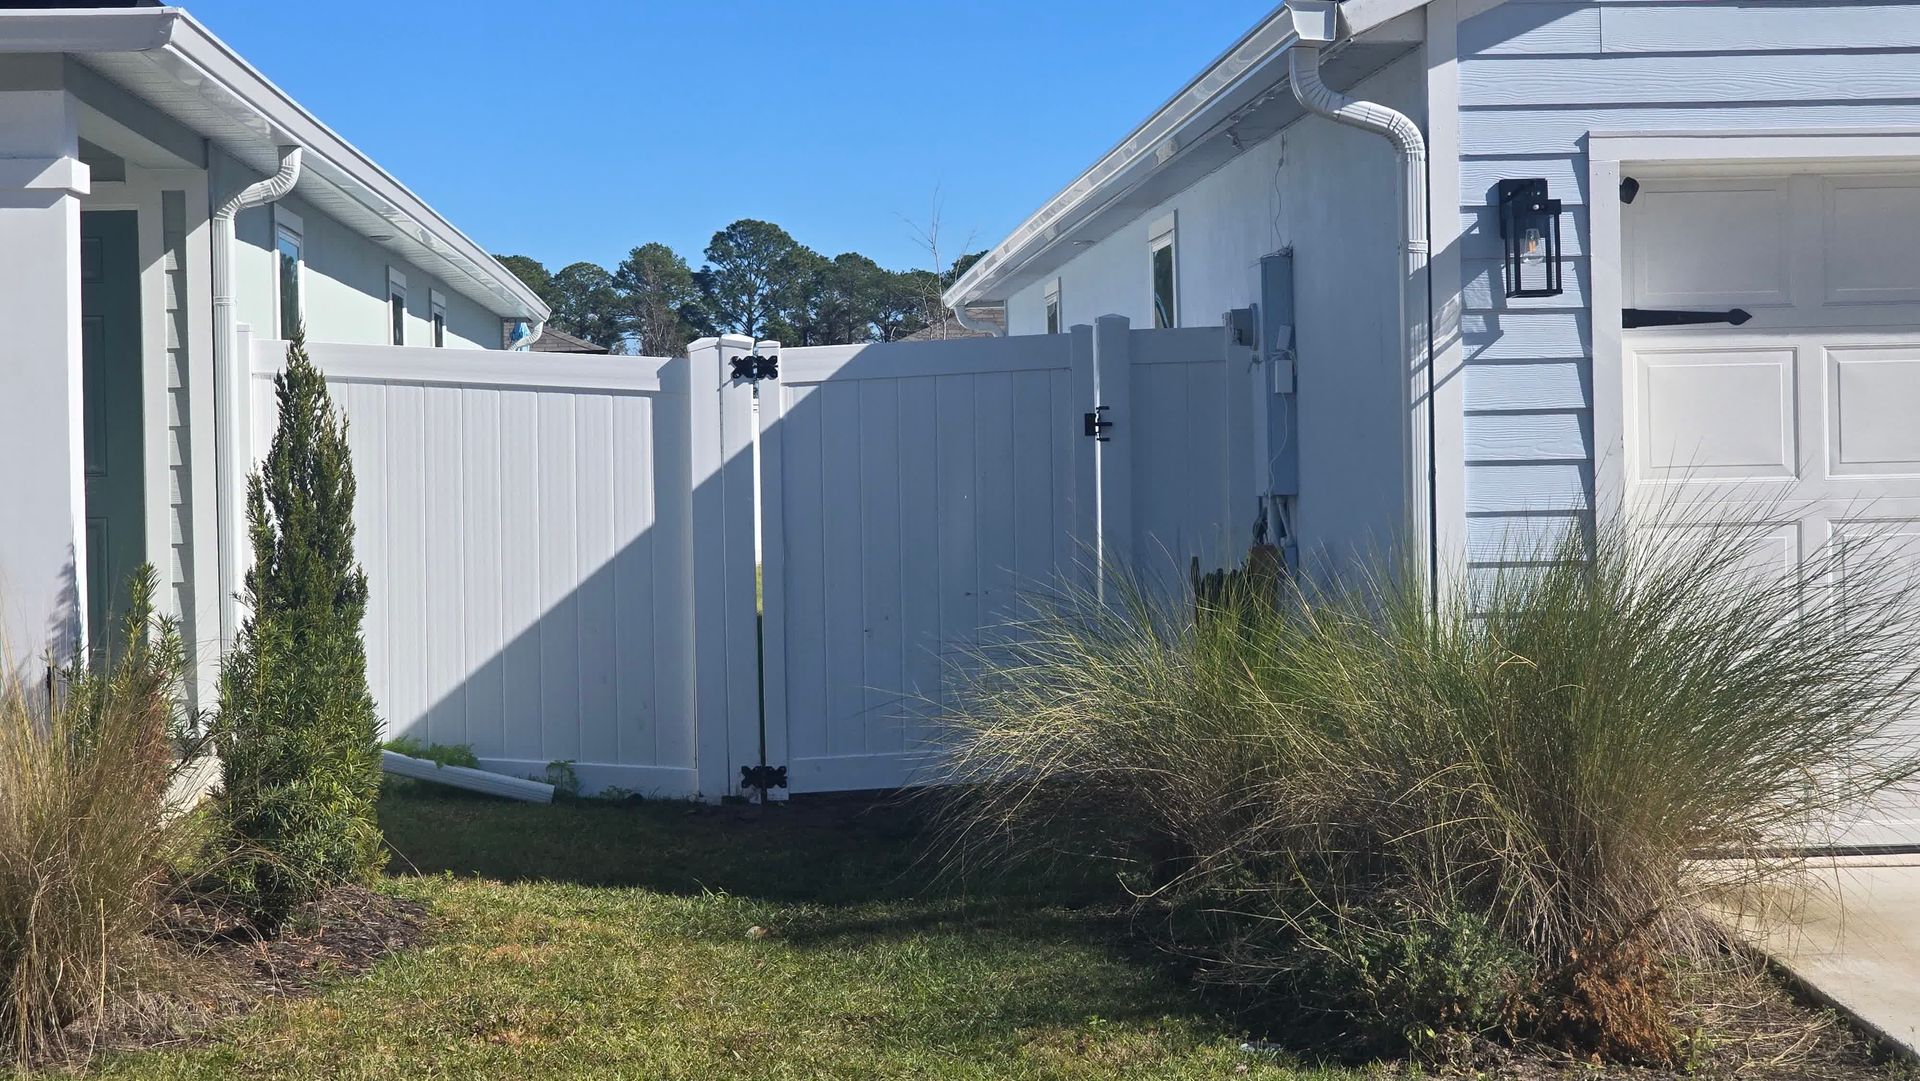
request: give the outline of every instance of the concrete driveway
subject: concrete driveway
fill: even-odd
[[[1723,911],[1755,944],[1823,996],[1913,1055],[1920,1056],[1920,856],[1858,857],[1822,861],[1810,868],[1801,887],[1743,891],[1738,903],[1739,915]]]

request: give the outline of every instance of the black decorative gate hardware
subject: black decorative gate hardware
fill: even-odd
[[[1739,327],[1752,319],[1751,312],[1738,308],[1726,311],[1655,310],[1630,308],[1623,311],[1622,327],[1626,329],[1716,324],[1723,323]]]
[[[741,766],[741,787],[754,789],[764,794],[772,788],[788,788],[788,770],[786,766],[757,765],[759,766]]]
[[[1114,426],[1114,422],[1103,419],[1103,415],[1108,411],[1110,407],[1102,405],[1096,406],[1095,411],[1084,413],[1084,435],[1102,443],[1111,441],[1111,437],[1105,433]]]
[[[735,356],[731,358],[731,377],[734,382],[758,382],[764,379],[778,379],[778,354]]]

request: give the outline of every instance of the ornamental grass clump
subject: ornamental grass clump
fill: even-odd
[[[1231,586],[1196,604],[1111,580],[1106,605],[1083,596],[1045,605],[976,657],[977,674],[952,721],[953,851],[1116,860],[1140,905],[1165,910],[1151,925],[1208,980],[1308,1009],[1323,1040],[1358,1050],[1442,1051],[1462,1038],[1513,1033],[1616,1059],[1671,1065],[1680,1053],[1666,966],[1721,945],[1694,912],[1706,889],[1789,871],[1792,851],[1829,840],[1834,823],[1920,773],[1919,749],[1898,737],[1915,704],[1915,598],[1896,561],[1864,544],[1813,556],[1794,569],[1766,568],[1762,530],[1673,521],[1572,536],[1534,564],[1452,584],[1438,614],[1408,577],[1377,572],[1345,588]],[[1700,856],[1725,857],[1711,885],[1689,868]]]
[[[165,980],[173,962],[146,937],[159,912],[172,854],[165,801],[183,728],[189,727],[180,696],[184,650],[172,623],[152,618],[153,577],[150,567],[134,579],[126,624],[110,668],[90,671],[76,664],[49,685],[13,683],[0,691],[0,1024],[8,1048],[20,1063],[60,1050],[69,1024],[99,1016],[140,986]]]
[[[307,356],[303,335],[296,334],[275,385],[279,423],[262,467],[248,481],[247,512],[254,557],[243,595],[250,611],[223,669],[216,737],[225,777],[220,806],[231,850],[219,862],[219,878],[264,932],[275,932],[294,909],[336,884],[370,875],[381,863],[382,845],[375,811],[381,776],[377,719],[367,680],[362,624],[368,597],[367,578],[354,557],[354,478],[344,422],[330,399],[323,376]]]

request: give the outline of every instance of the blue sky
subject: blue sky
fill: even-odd
[[[855,249],[895,268],[926,264],[905,217],[925,222],[937,186],[949,245],[973,233],[976,248],[993,244],[1214,58],[1279,0],[444,0],[332,0],[325,4],[231,0],[183,0],[194,15],[322,119],[493,251],[530,254],[555,268],[582,258],[612,266],[635,244],[664,240],[696,264],[711,232],[740,217],[769,218],[827,255]]]

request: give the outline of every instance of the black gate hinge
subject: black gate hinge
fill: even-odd
[[[788,788],[788,767],[782,766],[757,765],[759,766],[741,766],[741,787],[754,789],[764,793],[774,788]]]
[[[1103,419],[1103,415],[1108,411],[1110,407],[1102,405],[1095,407],[1095,411],[1084,413],[1084,435],[1102,443],[1111,441],[1111,437],[1105,433],[1114,426],[1114,422]]]
[[[731,358],[731,379],[736,382],[758,382],[764,379],[772,380],[778,378],[778,354],[735,356]]]

